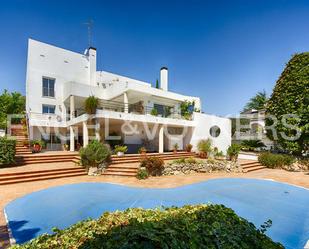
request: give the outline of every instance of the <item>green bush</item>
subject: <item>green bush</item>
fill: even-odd
[[[157,176],[162,175],[162,172],[164,168],[164,162],[161,158],[155,157],[147,157],[143,159],[142,158],[140,165],[141,168],[146,168],[147,171],[149,175],[153,176]]]
[[[102,163],[105,162],[109,162],[110,160],[110,156],[111,154],[109,148],[105,145],[96,140],[92,140],[85,148],[81,148],[79,152],[81,159],[81,165],[87,168],[90,167],[96,167]]]
[[[242,147],[241,145],[236,144],[232,144],[228,147],[227,152],[227,153],[231,160],[237,160],[239,152],[241,151]]]
[[[114,151],[115,153],[122,152],[124,153],[127,152],[128,148],[127,146],[123,145],[115,145]]]
[[[201,152],[205,153],[207,154],[211,152],[212,150],[212,143],[211,139],[202,139],[204,140],[200,140],[197,145],[197,147],[200,153]]]
[[[92,115],[90,114],[95,114],[99,104],[99,99],[97,97],[93,96],[89,96],[85,101],[84,106],[86,113]]]
[[[15,162],[16,144],[16,140],[12,139],[9,139],[5,137],[1,137],[0,140],[0,166],[4,164],[11,164]]]
[[[136,176],[139,180],[148,178],[149,174],[148,176],[148,173],[146,169],[139,169],[139,171],[138,171]]]
[[[264,143],[260,140],[243,140],[241,144],[243,148],[243,150],[253,151],[258,148],[266,147]]]
[[[154,116],[158,116],[158,110],[154,108],[152,109],[150,114]]]
[[[275,154],[268,152],[264,152],[266,153],[261,153],[258,158],[258,161],[263,165],[270,168],[280,168],[285,165],[290,165],[294,162],[294,158],[292,156],[279,154]]]
[[[26,244],[13,246],[12,249],[52,249],[59,248],[68,249],[87,248],[91,249],[100,248],[117,249],[121,248],[132,249],[157,248],[155,249],[172,248],[177,248],[181,249],[192,248],[207,248],[211,249],[218,248],[225,249],[236,248],[249,249],[253,248],[268,249],[280,249],[284,248],[281,244],[273,242],[265,233],[264,225],[258,230],[253,224],[242,218],[236,215],[234,211],[221,205],[199,205],[193,206],[189,205],[181,208],[174,207],[162,209],[143,209],[139,208],[129,209],[121,212],[117,211],[113,213],[106,212],[97,220],[89,220],[80,222],[64,230],[54,229],[55,233],[52,235],[42,235]]]

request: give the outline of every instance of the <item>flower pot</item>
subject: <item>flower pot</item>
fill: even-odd
[[[124,156],[124,152],[117,152],[117,156],[122,157],[120,156]]]
[[[176,154],[177,154],[177,150],[173,150],[173,153]]]
[[[208,154],[205,152],[200,152],[199,155],[200,158],[207,159],[208,158]]]

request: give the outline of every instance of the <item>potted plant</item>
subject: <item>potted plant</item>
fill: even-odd
[[[176,153],[177,153],[178,148],[179,150],[179,146],[176,142],[173,146],[173,152]]]
[[[69,145],[67,144],[63,144],[63,149],[64,151],[68,151],[69,149]]]
[[[241,145],[237,144],[232,144],[228,147],[227,152],[227,153],[231,161],[236,161],[238,159],[238,155],[242,147]]]
[[[116,145],[114,149],[114,151],[117,155],[118,156],[124,156],[124,153],[127,152],[128,149],[127,146],[123,145]]]
[[[38,153],[42,151],[42,149],[44,146],[44,142],[40,140],[35,140],[31,141],[32,152],[34,153]]]
[[[142,155],[146,155],[147,149],[144,147],[140,147],[138,151],[138,153]]]
[[[185,147],[187,152],[191,152],[193,145],[191,144],[187,144],[186,147]]]
[[[84,106],[86,113],[92,115],[90,114],[95,114],[96,112],[96,110],[99,104],[99,99],[97,97],[93,96],[89,96],[85,101]]]
[[[154,116],[158,116],[158,112],[157,109],[154,108],[152,109],[150,114]]]
[[[199,151],[199,154],[200,158],[208,158],[209,153],[212,151],[212,143],[210,139],[203,139],[199,141],[197,146]]]

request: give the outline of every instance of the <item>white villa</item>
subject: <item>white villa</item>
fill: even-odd
[[[206,114],[196,110],[201,110],[201,101],[199,97],[188,96],[168,91],[168,68],[162,67],[160,71],[160,88],[155,88],[149,83],[97,69],[97,50],[91,46],[84,54],[71,51],[34,40],[29,38],[26,78],[26,109],[31,140],[39,140],[44,139],[47,143],[47,150],[62,150],[62,144],[68,144],[70,151],[75,151],[81,146],[86,146],[91,139],[98,139],[104,142],[113,139],[121,139],[123,144],[128,146],[129,152],[134,153],[142,146],[146,147],[148,151],[161,152],[173,150],[173,146],[177,143],[180,151],[184,149],[187,144],[192,144],[195,151],[199,139],[211,138],[214,146],[225,153],[231,142],[231,124],[229,119]],[[99,100],[99,106],[92,118],[96,121],[89,127],[89,115],[85,113],[84,108],[85,99],[90,96],[96,96]],[[183,101],[194,101],[195,105],[192,109],[192,117],[185,119],[181,114],[180,106]],[[197,84],[192,81],[187,84]]]

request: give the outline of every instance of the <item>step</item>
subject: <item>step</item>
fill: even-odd
[[[245,173],[249,172],[256,171],[267,168],[264,166],[256,166],[254,167],[248,168],[244,170]]]
[[[118,172],[125,173],[135,173],[135,175],[138,171],[138,168],[134,169],[124,169],[118,170],[120,169],[107,168],[105,172],[104,170],[104,174],[106,172],[115,172],[120,173]]]
[[[0,183],[4,181],[16,180],[23,179],[35,178],[39,177],[52,176],[56,176],[65,174],[82,173],[86,174],[85,170],[83,169],[73,169],[75,170],[65,171],[61,171],[47,172],[35,173],[22,175],[12,176],[2,177],[1,175],[0,182]]]
[[[61,159],[59,158],[64,159],[74,159],[74,156],[72,155],[68,156],[64,155],[46,156],[48,157],[42,156],[38,156],[37,157],[38,153],[32,153],[31,155],[27,155],[19,157],[16,157],[16,160],[42,160],[57,159]]]
[[[130,173],[124,172],[126,173],[118,172],[105,172],[101,175],[112,176],[119,176],[132,177],[136,177],[136,173]]]
[[[34,154],[26,157],[28,158],[32,158],[33,157],[38,158],[38,157],[42,158],[46,158],[61,157],[59,156],[64,157],[73,157],[71,158],[78,156],[78,153],[74,153],[62,154],[63,153],[55,154],[57,153],[51,154],[39,153],[36,153]]]
[[[242,168],[245,168],[243,169],[257,166],[264,166],[259,163],[255,163],[255,164],[246,165],[242,165]]]
[[[112,165],[115,164],[129,163],[133,163],[140,162],[141,160],[141,158],[137,158],[139,159],[135,159],[119,160],[115,160],[113,159],[111,163]],[[165,160],[170,160],[177,159],[185,157],[191,157],[189,156],[173,156],[175,157],[169,156],[171,157],[157,157],[162,159]]]
[[[0,180],[2,176],[3,177],[10,176],[21,175],[34,174],[38,173],[42,173],[47,172],[45,173],[54,172],[62,171],[79,170],[84,170],[83,168],[79,167],[69,167],[65,168],[53,169],[41,170],[25,171],[20,172],[8,173],[4,173],[0,174]]]
[[[108,168],[111,169],[109,168],[116,169],[120,169],[118,170],[125,169],[138,169],[139,167],[139,165],[124,165],[126,164],[121,165],[115,164],[117,165],[109,165]]]
[[[36,160],[20,161],[16,161],[16,164],[19,165],[33,164],[37,164],[41,163],[43,164],[48,163],[65,162],[72,162],[72,160],[70,159],[51,159],[49,160]]]
[[[72,177],[83,176],[88,175],[84,172],[82,173],[75,173],[59,175],[55,176],[39,177],[26,179],[12,180],[0,182],[0,185],[6,185],[20,183],[31,182],[35,181],[48,180],[64,178]]]

